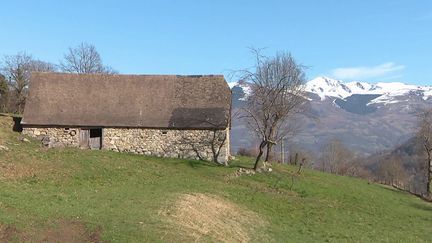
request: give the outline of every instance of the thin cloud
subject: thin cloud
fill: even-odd
[[[360,67],[356,67],[336,68],[331,71],[331,76],[338,79],[359,79],[380,78],[385,77],[390,75],[393,76],[399,71],[401,71],[406,67],[403,65],[398,65],[392,62],[388,62],[380,65],[367,67],[365,66]]]

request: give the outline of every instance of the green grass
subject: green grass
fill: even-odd
[[[43,149],[34,141],[29,143],[18,141],[19,134],[10,131],[8,117],[0,117],[0,142],[8,147],[10,151],[0,151],[0,185],[0,225],[14,225],[19,231],[33,231],[44,228],[55,227],[56,221],[64,219],[82,222],[90,229],[101,228],[102,239],[112,242],[157,242],[188,241],[187,236],[178,234],[160,214],[161,209],[174,203],[179,195],[187,193],[202,193],[219,197],[236,204],[240,207],[255,212],[269,224],[251,233],[251,239],[256,242],[263,235],[277,242],[432,242],[432,205],[410,195],[362,180],[338,176],[307,170],[296,180],[291,190],[291,179],[288,173],[296,168],[275,164],[274,172],[252,176],[230,177],[240,166],[252,166],[252,160],[243,157],[231,162],[230,168],[215,166],[209,163],[187,160],[157,158],[103,151],[93,151],[73,149]]]

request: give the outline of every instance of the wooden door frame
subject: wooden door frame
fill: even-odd
[[[85,149],[89,149],[90,145],[89,143],[90,137],[90,129],[86,128],[80,128],[79,131],[79,147]]]
[[[92,149],[91,144],[91,130],[100,130],[100,141],[99,148],[97,149],[102,149],[104,145],[103,142],[104,132],[102,127],[84,127],[79,129],[79,142],[80,148],[91,149]],[[87,135],[86,133],[87,138],[84,140],[87,140],[83,146],[82,132],[83,132],[86,131]]]
[[[96,149],[101,150],[102,148],[103,129],[101,128],[92,128],[88,130],[90,130],[89,137],[89,145],[90,149]],[[93,147],[94,143],[93,145],[92,141],[93,143],[92,139],[93,137],[93,139],[98,138],[98,142],[97,146]],[[96,136],[92,137],[92,132],[92,130],[94,134],[95,133],[97,132],[99,136]]]

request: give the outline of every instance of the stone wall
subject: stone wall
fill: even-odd
[[[213,160],[213,152],[212,148],[214,148],[215,152],[220,151],[218,161],[222,163],[228,160],[230,155],[229,149],[230,147],[229,130],[219,130],[215,131],[207,130],[172,130],[150,129],[120,128],[104,128],[102,134],[102,149],[111,150],[121,152],[128,152],[161,157],[184,158],[209,160]],[[46,145],[50,147],[59,147],[64,146],[79,147],[79,128],[23,128],[23,134],[40,139]]]
[[[79,128],[23,128],[22,133],[31,137],[37,138],[37,139],[41,140],[43,144],[49,147],[62,147],[66,146],[71,147],[79,147]]]
[[[222,163],[228,160],[229,156],[229,130],[219,130],[215,131],[207,130],[171,130],[149,129],[139,129],[125,128],[119,129],[110,128],[108,129],[103,129],[103,148],[121,152],[130,152],[140,154],[162,157],[201,159],[211,161],[213,158],[212,146],[216,151],[220,150],[218,161]],[[224,143],[221,149],[218,147]]]

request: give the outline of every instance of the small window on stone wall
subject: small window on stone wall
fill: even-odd
[[[162,135],[165,135],[169,132],[165,130],[163,132],[162,130]]]

